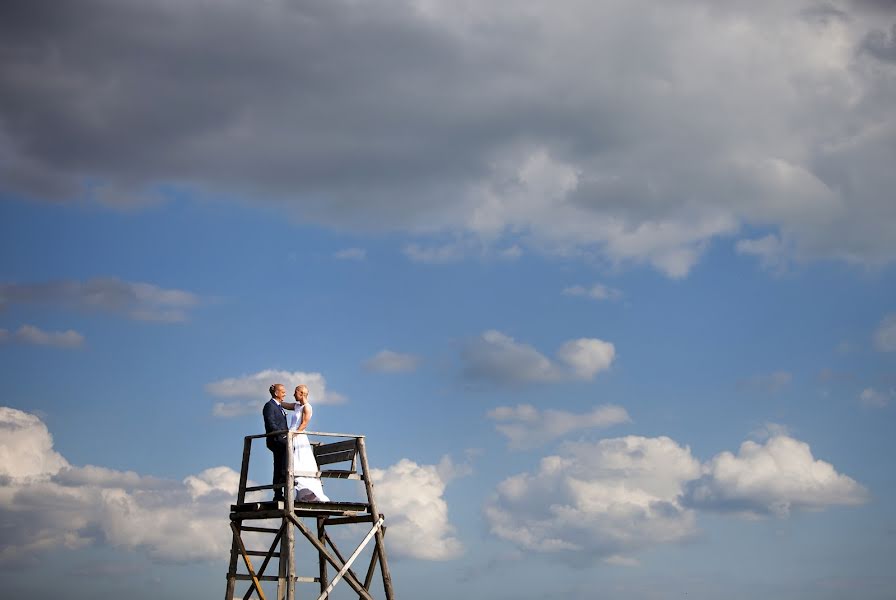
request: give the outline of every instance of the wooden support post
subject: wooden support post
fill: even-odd
[[[248,476],[248,472],[251,449],[252,438],[247,436],[244,440],[244,445],[242,457],[240,477],[238,490],[237,503],[239,505],[245,503],[246,487]]]
[[[280,581],[278,581],[278,589],[284,583],[282,600],[295,600],[295,592],[294,529],[287,523],[287,518],[295,521],[294,510],[294,502],[295,486],[294,475],[293,432],[287,432],[286,436],[287,446],[287,469],[284,492],[285,502],[283,524],[286,531],[281,547],[280,564]]]
[[[357,439],[363,478],[367,493],[371,516],[371,522],[376,522],[377,518],[382,518],[377,509],[371,476],[367,457],[365,440],[362,436]],[[378,555],[383,582],[384,589],[387,600],[394,600],[394,593],[391,575],[386,556],[384,541],[384,535],[379,527],[376,531],[376,546],[375,550]]]
[[[328,580],[327,563],[325,558],[319,554],[319,580],[321,593],[323,593],[328,584]],[[326,534],[325,525],[327,518],[325,517],[317,517],[317,528],[318,538],[322,544],[323,544],[327,536]]]
[[[231,553],[228,570],[227,579],[227,585],[225,595],[225,600],[233,600],[235,589],[235,578],[238,560],[238,554],[235,545],[235,537],[232,544]],[[240,525],[231,522],[232,531],[234,536],[240,536]]]

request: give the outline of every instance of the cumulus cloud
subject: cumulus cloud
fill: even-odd
[[[896,351],[896,313],[892,313],[884,317],[878,326],[874,334],[874,345],[877,350],[883,352],[891,352]]]
[[[724,451],[702,465],[687,448],[667,437],[648,438],[637,436],[564,444],[557,453],[542,458],[537,469],[504,479],[486,505],[485,514],[492,533],[525,551],[553,554],[572,564],[588,565],[590,560],[599,559],[614,564],[636,564],[635,552],[655,545],[686,540],[697,534],[697,516],[700,510],[754,517],[774,515],[782,518],[797,510],[818,510],[837,505],[858,505],[868,500],[867,490],[848,476],[836,472],[831,464],[814,458],[807,444],[786,435],[783,426],[768,423],[762,437],[771,436],[763,443],[744,441],[737,456]]]
[[[420,361],[419,357],[412,354],[400,353],[385,349],[363,362],[363,368],[368,371],[386,373],[410,372],[416,369]]]
[[[187,321],[188,311],[199,304],[199,298],[195,294],[182,290],[161,288],[147,283],[122,281],[114,278],[95,278],[85,281],[54,281],[27,284],[15,283],[0,284],[0,307],[11,304],[32,304],[56,306],[85,311],[97,311],[117,314],[138,320],[174,323]]]
[[[695,512],[682,505],[679,498],[685,483],[699,475],[700,465],[687,448],[666,437],[652,438],[629,436],[591,443],[566,444],[558,454],[544,457],[534,472],[515,475],[502,481],[484,509],[492,533],[526,551],[554,554],[580,564],[594,558],[629,561],[633,552],[658,544],[685,540],[697,533]]]
[[[45,331],[35,326],[26,324],[21,326],[12,337],[16,340],[27,344],[51,346],[61,348],[76,348],[82,346],[84,342],[83,335],[73,330],[60,331],[56,332],[50,331]],[[0,339],[5,339],[9,337],[8,334],[5,336],[0,336]]]
[[[705,0],[605,2],[533,0],[517,11],[501,3],[387,0],[374,6],[339,0],[320,5],[271,0],[262,9],[240,2],[141,3],[134,0],[89,0],[57,7],[51,20],[32,1],[5,1],[0,22],[0,110],[1,192],[13,196],[56,200],[89,197],[111,204],[156,202],[162,188],[179,188],[213,198],[243,197],[279,203],[306,222],[342,229],[471,235],[493,244],[551,253],[595,256],[614,264],[647,264],[672,277],[685,277],[710,243],[753,225],[788,243],[780,252],[803,259],[832,258],[863,264],[887,264],[896,258],[894,190],[893,36],[869,2],[847,4],[842,19],[768,0],[705,7]],[[422,242],[408,254],[426,261],[454,260],[457,252]],[[738,246],[764,260],[779,251],[770,239]],[[129,131],[141,146],[121,153],[120,131]]]
[[[0,543],[0,564],[19,564],[34,561],[44,552],[61,548],[72,549],[99,543],[127,549],[140,549],[159,561],[218,560],[228,552],[231,537],[226,522],[229,503],[234,499],[239,475],[227,467],[216,467],[177,482],[94,466],[75,467],[53,449],[53,439],[46,426],[37,416],[7,407],[0,407],[0,519],[4,524],[4,534]]]
[[[468,467],[456,465],[446,456],[438,465],[422,465],[406,458],[385,469],[371,469],[371,475],[376,487],[378,505],[388,517],[388,535],[390,551],[402,556],[430,560],[446,560],[459,557],[463,551],[463,545],[455,535],[455,529],[448,520],[448,506],[443,497],[446,486],[452,479],[469,473]]]
[[[341,260],[358,261],[362,261],[366,259],[366,250],[362,248],[350,247],[338,251],[333,254],[334,258]]]
[[[600,372],[609,369],[615,357],[615,348],[612,343],[593,338],[583,338],[567,341],[558,349],[555,361],[547,358],[530,345],[518,342],[511,337],[496,330],[488,330],[478,337],[467,342],[461,352],[464,376],[499,383],[547,382],[565,380],[591,380]]]
[[[562,292],[565,295],[587,297],[596,300],[616,300],[622,297],[622,291],[599,283],[596,283],[588,287],[578,284],[564,288]]]
[[[769,516],[786,517],[794,510],[817,510],[836,505],[858,505],[867,501],[868,494],[866,489],[848,476],[837,473],[831,464],[814,457],[808,444],[785,435],[775,435],[762,444],[747,440],[742,444],[737,455],[725,451],[716,456],[705,465],[701,477],[688,484],[685,496],[688,506],[712,511],[736,513],[748,516]]]
[[[317,372],[288,371],[268,369],[249,375],[233,378],[227,378],[206,384],[205,390],[213,396],[238,399],[214,403],[212,415],[220,417],[233,417],[253,413],[257,414],[261,410],[262,406],[270,397],[269,388],[272,384],[281,383],[286,387],[288,400],[293,390],[300,384],[305,384],[309,390],[309,401],[315,404],[339,404],[346,400],[343,395],[327,390],[325,377]]]
[[[869,408],[884,408],[889,405],[890,401],[896,394],[893,390],[886,391],[880,391],[873,388],[864,388],[859,396],[859,400],[862,405]]]
[[[623,423],[631,423],[631,418],[623,407],[610,404],[598,406],[586,413],[575,413],[552,409],[541,411],[528,403],[515,406],[501,406],[489,411],[488,417],[497,422],[494,428],[508,439],[508,443],[511,448],[518,449],[537,447],[572,432],[589,429],[600,429]]]

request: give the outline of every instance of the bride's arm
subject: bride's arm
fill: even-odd
[[[305,430],[310,420],[312,412],[311,405],[306,403],[302,412],[302,419],[301,423],[298,428],[300,432]]]

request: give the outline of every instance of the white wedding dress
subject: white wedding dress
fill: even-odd
[[[301,433],[294,436],[293,440],[293,469],[295,473],[315,473],[320,470],[314,455],[307,434]],[[321,478],[304,474],[295,476],[295,500],[302,502],[330,502],[329,498],[323,493]],[[289,416],[289,429],[296,432],[302,421],[303,412],[307,410],[309,422],[312,414],[312,406],[307,403],[300,408],[296,405],[296,411]]]

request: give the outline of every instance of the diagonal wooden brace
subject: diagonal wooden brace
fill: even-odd
[[[289,518],[309,541],[330,564],[337,570],[341,569],[343,566],[336,558],[332,556],[323,543],[309,530],[307,526],[298,519],[295,515],[287,514],[287,518]],[[352,573],[345,572],[344,578],[351,588],[365,600],[374,600],[370,594],[357,579]],[[373,531],[378,531],[379,527],[375,527]]]
[[[231,521],[230,525],[233,532],[234,538],[238,545],[243,559],[251,577],[256,590],[261,600],[266,600],[266,598],[259,582],[257,578],[246,550],[241,538],[240,533],[235,524]]]
[[[272,543],[257,573],[256,577],[261,577],[264,573],[268,564],[272,557],[278,543],[279,542],[284,530],[282,525],[280,529],[276,534]],[[257,587],[253,579],[253,584],[248,589],[243,597],[243,600],[249,600],[253,590]]]
[[[351,565],[356,559],[360,553],[374,535],[383,524],[384,520],[381,516],[368,533],[360,544],[349,558],[344,564],[327,588],[319,595],[318,600],[323,600],[327,598],[335,586],[344,575],[348,572]]]

